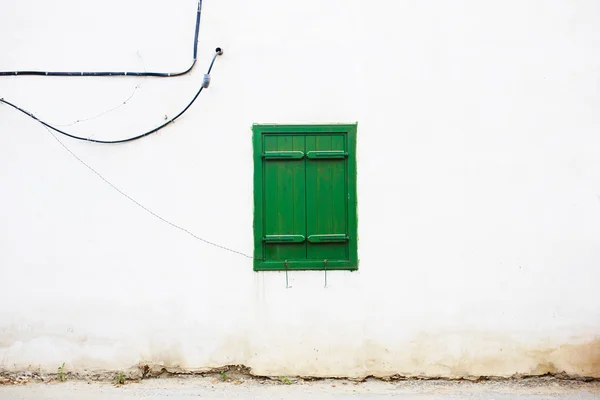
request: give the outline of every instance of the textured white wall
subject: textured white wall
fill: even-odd
[[[554,372],[600,376],[600,51],[600,3],[594,0],[562,1],[343,1],[205,0],[201,25],[198,67],[191,75],[175,79],[0,77],[0,95],[55,124],[71,124],[117,106],[135,92],[126,105],[95,119],[64,128],[74,133],[103,139],[120,138],[152,128],[180,110],[195,93],[216,45],[226,50],[214,67],[212,84],[182,119],[156,135],[126,145],[99,145],[60,138],[66,146],[120,189],[159,214],[209,240],[249,253],[252,249],[252,123],[358,122],[359,272],[328,272],[329,288],[323,289],[323,272],[290,272],[291,289],[286,289],[283,272],[253,273],[251,260],[204,244],[157,220],[116,192],[66,152],[42,126],[0,103],[0,369],[42,368],[53,371],[64,361],[70,370],[128,368],[140,362],[192,369],[244,363],[259,374],[335,376],[387,375],[503,375]],[[6,2],[0,15],[0,69],[93,70],[179,70],[190,62],[196,0],[104,0],[100,6],[74,0]]]

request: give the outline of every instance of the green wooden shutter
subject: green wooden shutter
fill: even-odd
[[[306,237],[305,216],[306,209],[305,202],[305,167],[304,156],[305,138],[301,136],[283,135],[265,135],[263,139],[264,191],[264,235],[263,239],[265,252],[265,258],[271,260],[306,259],[305,241]]]
[[[310,269],[357,269],[356,202],[355,125],[308,125],[304,126],[254,125],[255,167],[255,270]]]
[[[348,200],[346,179],[347,171],[347,157],[345,135],[312,135],[306,137],[306,196],[307,218],[307,258],[318,260],[348,260],[347,202]]]

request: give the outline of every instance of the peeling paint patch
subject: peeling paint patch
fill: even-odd
[[[364,339],[351,342],[305,340],[297,345],[290,346],[293,336],[278,341],[261,339],[259,343],[239,336],[225,337],[208,348],[204,342],[191,339],[117,342],[110,343],[103,340],[101,345],[90,345],[96,341],[92,339],[85,342],[69,341],[52,336],[14,342],[8,347],[0,348],[2,359],[0,371],[11,371],[37,369],[53,373],[62,362],[66,362],[70,372],[101,369],[118,370],[141,364],[164,368],[170,371],[205,371],[220,365],[242,364],[251,368],[253,374],[261,376],[294,376],[363,378],[367,376],[386,377],[394,376],[411,377],[461,378],[560,375],[575,377],[600,378],[600,335],[584,340],[571,340],[558,345],[548,342],[538,344],[526,343],[507,336],[479,333],[455,332],[436,335],[423,334],[391,344],[382,344],[372,339]]]

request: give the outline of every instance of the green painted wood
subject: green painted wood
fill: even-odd
[[[324,260],[288,260],[287,268],[284,261],[261,261],[260,263],[256,264],[254,269],[257,271],[281,271],[286,269],[291,270],[356,270],[356,263],[345,260],[327,260],[327,264]]]
[[[323,235],[310,235],[307,240],[311,243],[325,243],[342,242],[346,242],[350,239],[349,238],[346,234],[327,234]]]
[[[262,239],[264,232],[264,219],[263,186],[263,180],[264,176],[262,155],[263,147],[263,135],[260,126],[254,125],[252,128],[252,143],[253,151],[254,173],[254,182],[253,186],[254,200],[254,218],[253,222],[254,234],[254,253],[253,266],[255,270],[261,267],[264,263],[264,246]]]
[[[348,164],[348,160],[344,158],[332,161],[331,175],[332,193],[332,210],[333,214],[332,221],[332,232],[335,234],[339,232],[344,232],[348,237],[348,210],[347,206],[348,198],[348,176],[347,172]],[[347,145],[347,139],[346,135],[334,135],[331,144],[333,151],[341,152],[340,148],[347,153],[346,149]],[[337,248],[335,255],[341,259],[349,259],[349,248],[347,243],[330,244],[330,246]],[[317,233],[322,235],[322,232]],[[319,163],[322,161],[315,161]]]
[[[301,159],[305,156],[303,151],[268,151],[263,154],[263,158],[267,160],[280,159]]]
[[[347,225],[346,200],[347,196],[346,183],[346,158],[328,158],[326,159],[307,159],[306,163],[307,167],[306,171],[307,181],[306,187],[307,209],[307,236],[318,236],[347,233]],[[344,242],[309,241],[307,248],[307,259],[331,259],[348,260],[348,244]],[[314,135],[307,137],[307,153],[345,153],[345,135]]]
[[[263,192],[264,196],[264,237],[289,235],[305,237],[305,200],[303,195],[305,183],[305,164],[302,159],[297,158],[272,159],[263,164],[264,174]],[[273,260],[278,260],[306,258],[306,251],[303,239],[301,242],[290,241],[265,242],[264,254],[266,259]],[[305,138],[291,135],[264,135],[264,150],[266,154],[272,152],[303,153]]]
[[[305,241],[305,237],[302,235],[268,235],[262,240],[268,243],[301,243]]]
[[[254,270],[348,269],[353,270],[358,268],[357,250],[356,183],[356,125],[333,124],[329,125],[253,125],[255,209],[254,227],[255,247]],[[263,157],[274,153],[294,154],[290,157]],[[287,239],[279,242],[275,237]],[[262,239],[273,238],[272,241]]]
[[[349,155],[346,151],[340,150],[333,150],[331,151],[308,151],[307,156],[310,159],[341,159],[345,158]]]

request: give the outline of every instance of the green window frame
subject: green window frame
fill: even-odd
[[[254,171],[254,271],[279,270],[354,270],[358,269],[357,242],[356,146],[357,124],[296,125],[253,124]]]

